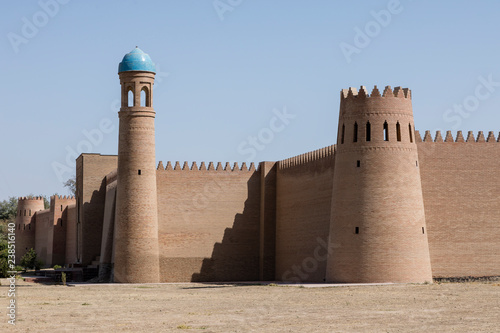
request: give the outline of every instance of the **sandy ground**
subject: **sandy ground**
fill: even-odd
[[[448,283],[421,285],[352,286],[319,288],[267,285],[201,284],[121,285],[83,285],[71,286],[35,284],[19,281],[16,289],[17,295],[16,326],[8,325],[6,312],[8,287],[4,278],[0,290],[0,306],[4,309],[0,325],[0,332],[178,332],[191,331],[214,332],[500,332],[500,282],[470,283]]]

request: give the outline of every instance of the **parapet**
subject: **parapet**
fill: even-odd
[[[486,139],[482,130],[478,132],[477,136],[474,136],[474,131],[468,131],[466,140],[461,130],[457,132],[455,139],[450,131],[447,131],[444,140],[441,134],[441,131],[438,131],[437,130],[433,140],[430,130],[425,131],[423,140],[418,130],[416,130],[415,133],[416,142],[423,142],[427,143],[432,142],[436,143],[445,142],[445,143],[450,142],[478,143],[493,143],[500,142],[500,132],[496,139],[494,131],[489,131]]]
[[[166,167],[161,160],[157,166],[157,171],[194,171],[192,172],[201,171],[205,171],[228,172],[249,172],[258,171],[255,166],[253,161],[248,168],[247,165],[244,161],[241,166],[236,162],[231,166],[231,162],[225,162],[223,167],[223,162],[217,162],[216,167],[213,162],[209,162],[207,167],[206,163],[202,161],[199,167],[196,162],[192,162],[191,167],[187,161],[183,162],[183,166],[181,168],[180,162],[177,160],[172,168],[172,163],[168,160]]]
[[[333,158],[336,150],[336,145],[332,145],[323,148],[289,158],[284,160],[278,161],[278,169],[285,169],[287,168],[305,164],[314,161],[327,158]]]
[[[51,196],[51,199],[64,200],[76,200],[75,196],[71,196],[67,195],[69,196],[64,195],[64,196],[59,195],[58,195]]]
[[[18,201],[35,200],[39,200],[43,201],[43,197],[39,196],[34,197],[32,196],[29,196],[25,197],[18,197]]]
[[[341,91],[340,106],[340,118],[352,116],[356,117],[370,115],[379,115],[388,114],[399,115],[409,117],[413,117],[412,104],[411,100],[412,98],[411,90],[407,88],[397,87],[393,89],[389,86],[385,87],[382,92],[375,85],[370,94],[365,86],[361,86],[359,91],[355,88],[344,89]]]
[[[386,86],[382,94],[380,92],[376,84],[369,95],[366,86],[361,86],[358,93],[357,88],[350,87],[347,89],[341,89],[341,100],[350,98],[357,99],[361,99],[373,97],[386,97],[388,98],[393,97],[400,98],[411,99],[411,90],[408,88],[403,88],[399,86],[394,88],[394,91],[390,86]]]

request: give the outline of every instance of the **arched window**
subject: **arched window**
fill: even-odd
[[[371,141],[371,125],[369,121],[366,124],[366,141]]]
[[[345,130],[345,126],[343,123],[342,127],[341,138],[341,144],[345,143],[344,142]]]
[[[132,90],[130,88],[128,91],[128,107],[133,107],[134,105],[134,94]]]
[[[149,90],[146,86],[141,89],[141,94],[140,99],[141,97],[141,104],[139,104],[143,107],[151,107]]]
[[[140,98],[140,105],[141,107],[145,107],[146,105],[146,92],[144,87],[141,91]]]
[[[384,141],[389,141],[389,131],[388,124],[385,120],[383,127],[384,131]]]
[[[358,140],[358,125],[356,121],[354,124],[353,140],[353,142],[357,142]]]
[[[411,122],[408,127],[409,127],[409,135],[410,143],[413,143],[412,129]]]
[[[396,127],[397,141],[401,141],[401,129],[400,124],[401,123],[397,122]]]

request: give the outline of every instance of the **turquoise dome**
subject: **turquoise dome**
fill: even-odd
[[[152,61],[149,55],[145,53],[140,49],[136,47],[135,49],[128,53],[124,56],[122,62],[120,62],[119,67],[118,73],[129,71],[144,71],[151,72],[155,73],[156,71],[155,65]]]

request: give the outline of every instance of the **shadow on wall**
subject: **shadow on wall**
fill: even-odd
[[[244,207],[243,213],[235,215],[233,226],[225,229],[222,242],[215,243],[211,257],[203,260],[202,266],[200,272],[192,275],[191,282],[207,282],[216,281],[220,282],[235,281],[254,281],[259,280],[259,240],[260,210],[260,172],[255,172],[247,182],[248,194]],[[225,206],[221,205],[221,210]]]
[[[100,256],[103,224],[106,189],[106,179],[104,178],[98,190],[94,190],[89,202],[83,203],[83,216],[81,228],[82,235],[81,239],[83,243],[80,243],[81,249],[81,259],[83,265],[90,265],[92,261],[96,259],[96,257]]]

